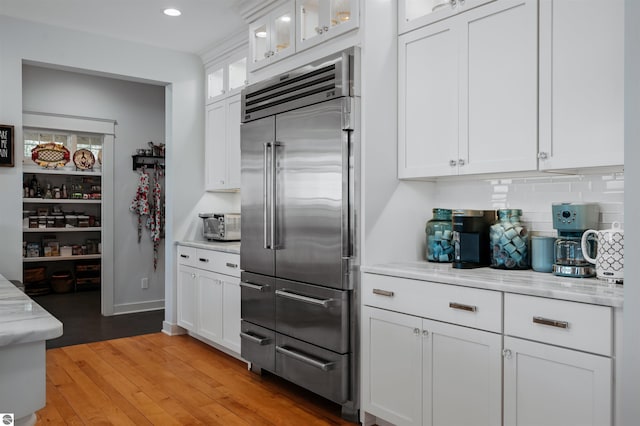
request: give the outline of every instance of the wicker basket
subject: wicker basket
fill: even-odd
[[[23,283],[35,283],[43,281],[46,279],[45,267],[36,267],[32,268],[24,269],[24,274]]]
[[[66,293],[70,292],[73,288],[74,284],[74,280],[70,272],[60,272],[52,274],[50,282],[52,290],[56,293]]]

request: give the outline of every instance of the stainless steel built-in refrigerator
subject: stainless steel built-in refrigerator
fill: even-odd
[[[352,55],[348,52],[250,86],[242,93],[241,158],[242,185],[241,190],[242,229],[241,260],[242,313],[241,353],[255,371],[267,370],[342,405],[342,416],[356,420],[358,408],[357,339],[357,307],[356,204],[357,145],[354,121],[357,117],[357,103],[353,95]]]

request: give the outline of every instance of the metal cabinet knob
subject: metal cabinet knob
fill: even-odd
[[[329,28],[328,26],[324,26],[323,29],[324,32],[326,32],[330,29]]]
[[[414,335],[418,336],[419,334],[420,336],[420,332],[421,332],[419,328],[414,328],[413,331]]]
[[[453,160],[450,160],[449,164],[451,167],[455,167],[457,165],[457,161],[452,159]]]
[[[192,279],[195,279],[196,278],[196,274],[194,273],[192,273],[191,276]]]
[[[543,160],[549,159],[548,158],[548,153],[546,152],[539,152],[538,155],[538,159]]]
[[[318,34],[322,34],[323,32],[323,28],[319,27],[316,27],[315,30]]]
[[[507,359],[511,359],[512,357],[512,351],[509,349],[503,349],[502,353],[503,357]]]
[[[452,8],[456,6],[457,5],[457,1],[455,0],[450,0],[450,4]]]
[[[465,160],[463,159],[459,159],[458,161],[458,165],[460,166],[464,166],[465,164]]]
[[[427,338],[429,334],[428,330],[423,330],[422,333],[423,338]]]
[[[264,53],[264,58],[268,58],[269,56],[269,52],[268,51]]]

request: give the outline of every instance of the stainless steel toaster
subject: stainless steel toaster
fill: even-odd
[[[237,241],[241,239],[241,213],[200,213],[199,217],[203,219],[203,237],[208,240],[233,241]]]

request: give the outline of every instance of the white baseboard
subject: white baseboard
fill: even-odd
[[[187,330],[177,325],[178,324],[173,324],[166,321],[163,321],[163,323],[162,332],[170,336],[180,335],[188,333],[187,332]]]
[[[156,300],[144,302],[129,303],[116,305],[113,306],[113,314],[116,315],[135,313],[164,309],[165,304],[163,299],[161,300]]]

